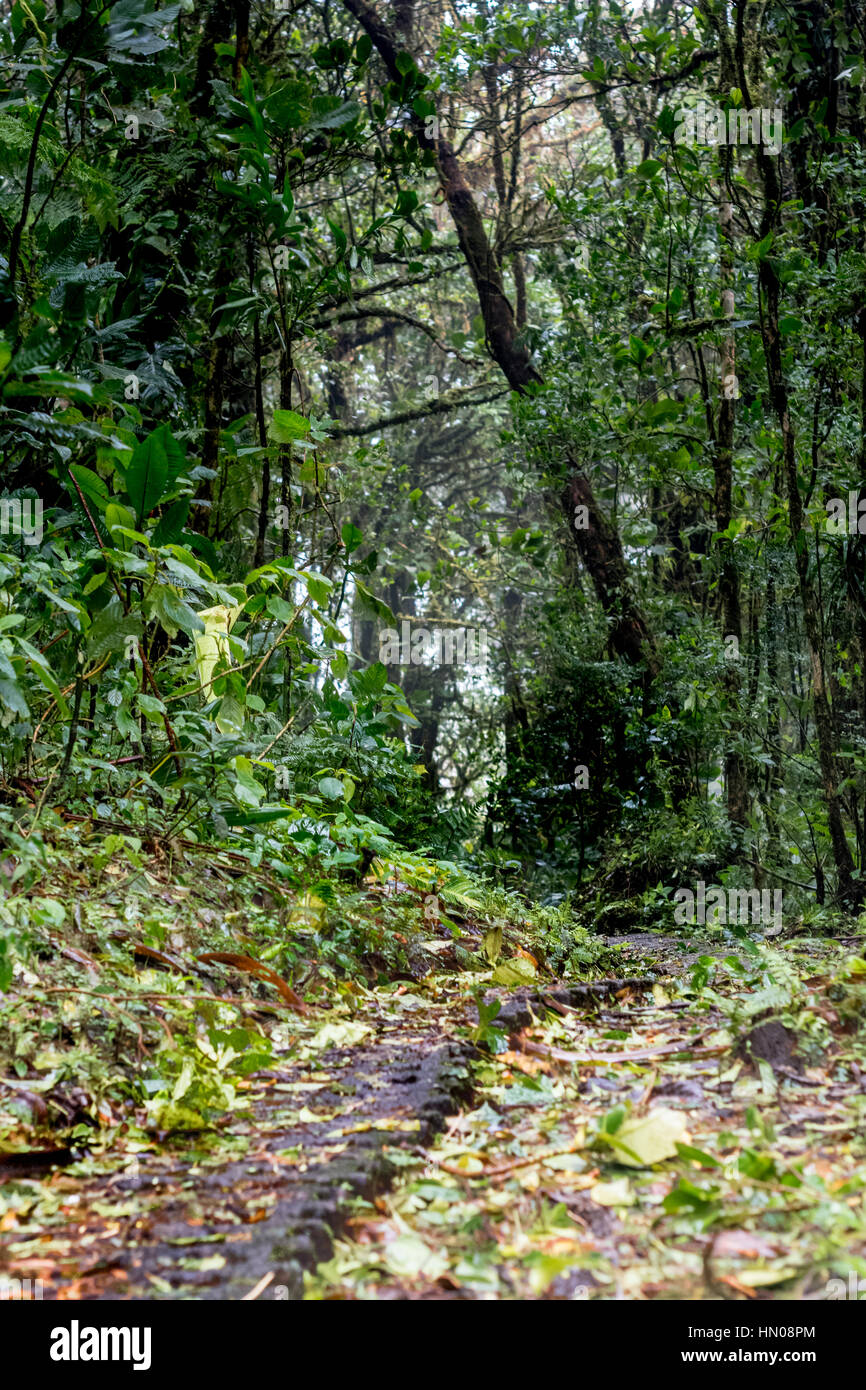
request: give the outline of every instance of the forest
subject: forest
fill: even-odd
[[[791,1317],[789,1304],[859,1300],[866,1288],[866,12],[853,0],[1,0],[0,22],[0,1301],[102,1302],[501,1301],[689,1305],[688,1317]],[[52,1360],[99,1359],[97,1329],[92,1341],[59,1338]]]

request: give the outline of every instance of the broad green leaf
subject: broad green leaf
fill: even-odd
[[[191,501],[187,498],[181,498],[172,503],[163,513],[153,533],[152,542],[154,546],[158,547],[178,540],[186,523]]]
[[[493,972],[492,979],[495,984],[511,987],[516,987],[532,983],[536,976],[537,972],[531,961],[521,956],[516,956],[500,963]]]
[[[109,603],[95,616],[87,637],[87,653],[89,661],[98,665],[108,652],[126,650],[128,638],[140,638],[142,631],[142,624],[140,615],[132,613],[124,615],[119,599],[113,596]]]
[[[296,608],[284,599],[278,596],[272,596],[267,599],[266,607],[267,611],[275,618],[284,625],[290,623],[296,615]]]
[[[235,790],[240,800],[247,804],[258,806],[266,794],[266,788],[254,777],[250,760],[243,756],[238,756],[233,761],[233,766],[236,778]]]
[[[165,490],[169,474],[169,466],[166,448],[164,427],[159,427],[137,446],[125,474],[125,487],[140,524],[159,502]]]
[[[359,603],[359,608],[388,623],[395,623],[396,619],[394,613],[386,603],[375,595],[355,575],[354,580],[355,588]]]
[[[318,789],[328,800],[342,800],[344,796],[344,789],[343,782],[337,778],[328,776],[319,780],[318,784]]]
[[[78,485],[88,504],[92,504],[101,511],[105,510],[110,496],[108,486],[104,479],[93,470],[82,465],[72,464],[69,468],[69,473]],[[70,483],[70,487],[74,489],[74,485]]]
[[[278,443],[289,443],[306,437],[310,428],[309,422],[306,418],[294,411],[286,409],[276,409],[267,436]]]
[[[385,1265],[389,1272],[399,1278],[415,1279],[422,1276],[428,1282],[437,1280],[447,1271],[449,1261],[442,1250],[434,1250],[418,1237],[411,1234],[399,1236],[386,1245],[382,1258]]]
[[[202,619],[174,589],[167,585],[157,585],[150,594],[150,602],[161,624],[170,637],[175,637],[180,630],[199,641],[199,635],[205,631],[205,625]]]

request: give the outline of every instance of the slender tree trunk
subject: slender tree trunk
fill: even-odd
[[[722,345],[720,369],[721,380],[715,455],[715,507],[717,532],[726,532],[731,523],[733,513],[732,500],[734,437],[737,398],[736,355],[734,330],[726,331]],[[736,743],[740,737],[740,649],[743,637],[739,577],[731,540],[722,538],[719,543],[721,554],[719,585],[721,605],[722,631],[727,657],[724,685],[727,699],[730,737]],[[725,778],[728,818],[731,825],[742,828],[747,824],[749,804],[746,764],[740,749],[729,745],[725,751]],[[734,319],[734,248],[732,204],[724,191],[720,205],[720,270],[723,314]],[[730,175],[731,151],[726,147],[721,162],[726,180]],[[729,638],[735,639],[733,651],[729,651]]]
[[[193,114],[200,118],[206,116],[210,109],[212,98],[211,82],[217,70],[216,46],[230,38],[233,15],[231,0],[213,0],[206,13],[197,55],[197,63],[194,90],[190,104]]]
[[[529,719],[518,675],[514,662],[524,597],[518,590],[507,588],[503,596],[504,640],[502,645],[505,661],[504,691],[505,695],[504,726],[506,781],[518,783],[520,764],[524,755],[523,740],[529,728]]]
[[[263,394],[263,373],[261,336],[258,316],[255,316],[253,334],[254,338],[255,376],[254,384],[256,421],[260,447],[266,450],[268,446]],[[253,563],[255,567],[261,566],[264,559],[264,549],[270,510],[270,497],[271,483],[269,454],[265,452],[263,456],[262,478],[256,543]]]
[[[204,394],[204,413],[201,460],[202,465],[217,474],[219,467],[219,438],[222,425],[222,415],[224,399],[224,381],[228,360],[228,339],[224,337],[209,342],[206,351],[206,376]],[[213,510],[205,511],[201,528],[205,534],[212,528]],[[206,488],[212,500],[216,494],[216,476],[207,480]]]
[[[503,286],[502,273],[486,232],[482,217],[455,150],[443,134],[428,134],[422,119],[414,117],[414,131],[420,144],[435,154],[442,190],[454,223],[460,245],[476,291],[486,331],[488,349],[512,387],[521,393],[542,380],[520,338],[514,311]],[[573,475],[561,499],[569,529],[592,580],[599,601],[611,625],[610,649],[630,661],[644,666],[653,675],[660,666],[648,624],[639,610],[619,537],[596,501],[589,479],[573,459]],[[376,47],[393,82],[402,82],[396,37],[365,0],[341,0],[348,11],[358,20]],[[574,529],[574,507],[587,506],[588,528]]]
[[[808,550],[797,466],[795,433],[790,414],[787,384],[784,376],[779,328],[779,283],[773,263],[767,258],[761,262],[759,280],[764,299],[761,325],[771,401],[778,420],[782,438],[782,456],[797,577],[810,660],[814,713],[822,788],[827,809],[828,825],[837,876],[838,899],[852,907],[863,903],[866,884],[854,880],[854,863],[844,826],[837,763],[837,741],[824,667],[821,605],[809,572]],[[772,228],[779,199],[778,183],[772,163],[758,146],[758,160],[764,174],[765,192],[765,211],[761,231],[762,237]]]
[[[250,50],[249,24],[250,16],[250,0],[235,0],[234,9],[235,35],[235,55],[233,67],[233,73],[234,83],[238,81],[241,69],[248,66]]]
[[[837,878],[837,895],[842,902],[855,907],[863,902],[866,885],[854,880],[854,864],[843,821],[837,764],[837,740],[824,670],[821,604],[809,571],[808,548],[797,466],[795,430],[791,419],[788,388],[784,373],[779,327],[780,307],[780,283],[771,257],[765,256],[759,264],[759,293],[761,301],[761,331],[771,404],[779,424],[782,443],[782,472],[787,498],[797,577],[809,655],[820,775]],[[735,31],[731,32],[726,8],[702,0],[701,8],[718,35],[723,64],[736,72],[745,107],[752,108],[751,85],[760,78],[761,59],[756,8],[739,2],[734,7]],[[763,204],[760,235],[762,239],[776,228],[782,196],[776,164],[760,142],[754,150],[763,190]]]

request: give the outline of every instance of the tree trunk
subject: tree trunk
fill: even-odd
[[[715,507],[717,532],[726,532],[731,523],[734,439],[737,394],[735,332],[730,328],[725,335],[721,349],[719,406],[715,455]],[[730,736],[736,742],[740,736],[740,647],[743,639],[739,577],[731,540],[719,540],[721,566],[719,584],[721,606],[722,636],[725,641],[727,661],[724,683],[728,707]],[[738,748],[728,746],[725,751],[725,782],[728,817],[731,826],[746,827],[749,807],[747,771],[744,758]],[[731,201],[723,195],[720,205],[720,272],[723,315],[733,320],[734,310],[733,272],[733,216]],[[731,152],[727,147],[722,153],[721,165],[725,175],[729,175]],[[735,651],[728,653],[728,638],[735,638]]]
[[[489,241],[480,212],[452,145],[441,132],[428,135],[423,119],[414,116],[413,125],[419,144],[435,153],[440,182],[478,298],[486,332],[488,349],[512,387],[522,393],[542,381],[519,334],[513,309],[504,289],[501,270]],[[658,656],[647,624],[637,605],[619,537],[613,525],[605,518],[583,470],[572,460],[574,473],[561,499],[568,525],[611,626],[610,643],[612,650],[632,663],[645,664],[650,674],[658,672]],[[358,20],[375,45],[392,81],[399,84],[404,78],[397,61],[399,49],[394,35],[365,0],[343,0],[344,7]],[[575,505],[586,505],[589,524],[586,529],[574,529]]]
[[[797,468],[795,433],[790,415],[787,384],[784,376],[779,328],[779,281],[772,261],[767,257],[760,263],[759,284],[766,301],[761,326],[771,401],[778,420],[782,438],[782,456],[797,577],[809,653],[820,774],[837,877],[837,896],[846,905],[857,907],[863,903],[866,884],[854,880],[854,863],[843,822],[837,763],[837,739],[827,689],[823,658],[822,617],[820,602],[809,572],[808,550]],[[773,226],[781,197],[775,166],[760,146],[756,146],[757,157],[764,184],[765,198],[761,237],[766,236]]]

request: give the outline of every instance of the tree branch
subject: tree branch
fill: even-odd
[[[348,438],[366,436],[391,427],[436,415],[446,413],[463,405],[473,406],[497,400],[509,393],[502,388],[469,398],[469,393],[480,388],[476,386],[466,388],[461,392],[449,392],[434,400],[428,402],[423,406],[407,410],[357,426],[335,428],[330,431],[330,438]]]

